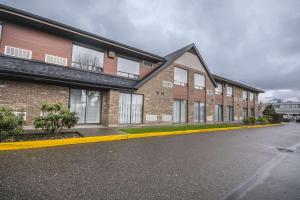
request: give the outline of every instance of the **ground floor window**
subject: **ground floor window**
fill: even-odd
[[[227,114],[228,122],[233,122],[234,120],[234,113],[233,106],[228,106],[227,109]]]
[[[215,121],[218,122],[222,122],[223,120],[223,106],[221,105],[215,105]]]
[[[173,107],[173,122],[176,123],[186,123],[187,121],[187,101],[185,100],[174,100]]]
[[[194,102],[194,122],[197,123],[204,122],[205,114],[205,106],[203,102]]]
[[[120,124],[138,124],[142,123],[143,101],[143,95],[126,93],[120,93],[119,104],[119,113],[118,120]]]
[[[248,109],[247,108],[243,108],[243,119],[249,118],[248,117]]]
[[[79,118],[78,124],[79,123],[100,123],[101,103],[101,93],[98,91],[92,91],[77,89],[71,89],[70,96],[70,110],[76,112],[76,113]]]
[[[254,108],[251,108],[251,117],[255,117],[255,112]]]

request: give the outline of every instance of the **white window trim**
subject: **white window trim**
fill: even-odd
[[[65,60],[65,64],[61,66],[67,66],[68,59],[66,58],[53,55],[49,54],[45,54],[45,62],[48,63],[59,65],[62,65],[54,62],[48,62],[47,60],[47,56],[52,56],[58,58],[56,59],[61,59]]]
[[[198,73],[194,73],[194,88],[197,89],[203,90],[205,88],[206,84],[205,81],[206,83],[206,79],[205,75]],[[195,78],[197,75],[203,76],[204,80],[204,86],[196,85]]]
[[[6,55],[20,58],[27,59],[32,59],[32,51],[30,50],[20,48],[9,46],[5,46],[4,55]],[[8,48],[12,48],[23,51],[28,51],[29,54],[29,58],[21,57],[22,56],[11,55],[7,53],[8,49]]]

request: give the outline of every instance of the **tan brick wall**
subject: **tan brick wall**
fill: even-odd
[[[21,111],[27,113],[27,121],[26,119],[28,125],[32,124],[34,118],[40,115],[40,107],[43,102],[55,103],[61,102],[64,106],[68,107],[69,97],[69,88],[53,85],[29,83],[30,82],[21,82],[5,80],[0,80],[0,106],[8,107],[16,111]]]
[[[116,90],[108,90],[103,92],[102,103],[102,114],[101,112],[102,119],[101,124],[105,125],[103,126],[108,126],[113,127],[118,126],[118,121],[119,103],[119,96],[120,92]]]
[[[139,94],[143,94],[144,96],[144,116],[143,120],[145,124],[150,124],[161,123],[168,124],[172,123],[172,121],[168,122],[163,122],[162,120],[162,116],[163,114],[168,115],[173,115],[173,88],[165,87],[163,85],[163,81],[167,81],[173,84],[173,78],[174,74],[173,70],[173,66],[172,65],[161,71],[161,72],[138,89],[137,93]],[[157,115],[157,119],[159,119],[155,122],[150,122],[146,120],[146,115]]]

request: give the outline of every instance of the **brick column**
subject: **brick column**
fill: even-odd
[[[223,84],[223,89],[222,93],[223,93],[222,97],[223,105],[223,122],[227,122],[228,121],[227,110],[227,97],[226,99],[227,95],[227,91],[226,84]]]
[[[102,105],[101,122],[104,126],[108,126],[113,127],[118,125],[118,121],[119,103],[119,93],[121,92],[114,90],[108,90],[104,92],[103,91]]]
[[[194,123],[194,72],[193,70],[189,70],[188,73],[188,99],[187,97],[188,101],[188,123]]]

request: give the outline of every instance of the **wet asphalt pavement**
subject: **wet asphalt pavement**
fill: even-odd
[[[77,145],[40,149],[4,152],[0,152],[0,199],[73,199],[127,199],[131,200],[138,199],[194,199],[217,200],[221,199],[228,200],[240,199],[245,200],[258,200],[262,199],[279,200],[300,199],[300,124],[292,123],[285,126],[233,131],[150,138],[116,142],[100,143]]]

